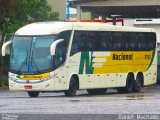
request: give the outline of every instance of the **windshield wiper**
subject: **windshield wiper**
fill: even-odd
[[[34,64],[37,71],[37,73],[40,73],[39,69],[34,59],[33,54],[33,48],[35,44],[35,41],[33,40],[31,45],[30,52],[30,56],[29,61],[28,70],[29,72],[31,68],[32,70],[34,66],[33,66]]]
[[[34,59],[33,55],[33,51],[32,49],[31,56],[29,66],[30,68],[30,64],[32,67],[33,65],[34,64],[38,74],[39,73],[40,73],[39,69]]]
[[[28,59],[29,53],[29,51],[27,51],[27,55],[25,59],[26,63],[26,67],[27,66],[29,61],[28,62],[29,57]]]
[[[26,66],[27,66],[29,61],[28,62],[29,58],[29,49],[27,52],[27,55],[25,59],[21,65],[18,70],[18,73],[20,73],[20,71],[23,67],[26,62]]]

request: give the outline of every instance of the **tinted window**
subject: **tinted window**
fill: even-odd
[[[86,50],[85,49],[85,45],[84,36],[84,32],[79,31],[75,31],[74,34],[72,45],[71,50],[71,55],[72,55],[78,52]]]
[[[106,51],[110,50],[110,32],[106,31],[102,32],[104,31],[102,31],[98,32],[98,36],[97,34],[98,40],[98,45],[97,43],[98,47],[98,51]]]
[[[126,50],[130,50],[141,51],[151,50],[155,48],[156,46],[156,37],[155,33],[143,32],[128,32],[127,35]]]
[[[126,44],[126,50],[132,50],[130,51],[137,49],[137,40],[136,33],[127,33],[127,34],[126,38],[127,36]]]
[[[137,49],[138,50],[147,50],[147,40],[148,38],[146,33],[137,33],[137,37],[136,35],[137,39],[137,46],[138,44]]]
[[[64,39],[64,41],[63,41],[56,46],[56,51],[55,55],[53,59],[54,63],[54,69],[58,67],[64,63],[65,62],[67,53],[69,41],[71,35],[71,31],[66,31],[59,33],[56,38],[57,39]]]
[[[111,50],[116,50],[114,51],[121,50],[125,50],[126,48],[125,34],[124,32],[113,32],[112,35],[112,43],[113,45]]]
[[[71,52],[72,56],[73,54],[81,51],[136,51],[153,50],[156,45],[156,37],[155,33],[143,32],[125,32],[107,31],[75,31],[75,33],[73,39]]]
[[[96,32],[86,32],[86,36],[85,39],[86,37],[85,41],[86,47],[86,51],[96,51],[98,47],[97,45],[98,41],[97,40],[97,36]]]
[[[156,34],[154,33],[148,33],[147,36],[148,39],[147,44],[147,49],[149,50],[153,50],[156,46]]]

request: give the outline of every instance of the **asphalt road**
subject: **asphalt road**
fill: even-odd
[[[11,92],[7,90],[0,90],[0,113],[10,113],[31,114],[160,114],[160,85],[156,85],[148,87],[147,87],[143,89],[141,93],[122,94],[118,94],[115,90],[110,89],[105,95],[88,95],[86,91],[84,90],[79,90],[77,96],[73,97],[65,97],[63,93],[41,93],[38,98],[30,98],[27,93],[23,92]]]

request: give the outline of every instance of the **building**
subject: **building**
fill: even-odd
[[[65,20],[66,18],[66,0],[47,0],[49,5],[52,7],[52,10],[59,13],[59,19],[61,20]]]
[[[81,20],[82,17],[84,12],[90,12],[90,18],[93,19],[98,17],[101,16],[103,21],[107,20],[106,19],[106,17],[111,18],[149,18],[160,18],[160,0],[73,0],[75,1],[70,1],[70,6],[76,8],[77,10],[77,19],[80,20]]]
[[[93,20],[98,19],[104,21],[102,22],[107,22],[108,19],[113,21],[109,24],[115,24],[122,25],[121,23],[116,23],[116,20],[119,19],[123,19],[123,25],[128,26],[143,27],[148,27],[153,28],[156,30],[158,43],[160,44],[160,0],[73,0],[75,1],[70,1],[70,6],[77,9],[77,20]]]

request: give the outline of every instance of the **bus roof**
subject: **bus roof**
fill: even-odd
[[[29,24],[19,29],[15,34],[16,35],[49,35],[56,34],[63,31],[68,30],[80,30],[97,31],[121,31],[138,32],[154,32],[154,30],[149,28],[143,28],[127,27],[121,26],[109,25],[105,23],[101,23],[87,22],[88,23],[82,22],[39,22],[35,23]]]

